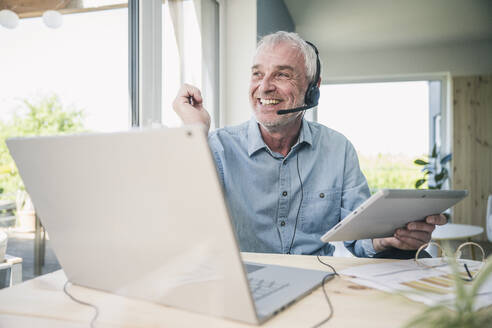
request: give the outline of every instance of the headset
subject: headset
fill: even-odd
[[[304,102],[306,102],[304,106],[291,109],[277,111],[278,115],[301,111],[315,107],[318,105],[320,95],[320,91],[318,86],[318,82],[320,77],[320,65],[319,54],[318,50],[315,45],[310,42],[306,41],[314,50],[316,55],[316,71],[314,79],[310,82],[306,91],[305,98]],[[299,213],[301,208],[304,194],[302,181],[301,176],[299,169],[299,153],[296,154],[297,167],[297,171],[301,189],[301,198],[299,206],[297,211],[294,230],[293,234],[287,254],[291,254],[292,249],[296,233],[298,222],[299,217]]]
[[[319,101],[320,95],[320,91],[318,86],[318,82],[320,77],[320,72],[321,66],[319,58],[319,53],[317,47],[309,41],[304,41],[312,47],[315,52],[316,56],[316,71],[314,79],[310,82],[306,91],[304,103],[306,105],[297,108],[281,110],[277,111],[277,115],[282,115],[290,113],[295,112],[306,110],[317,106]]]

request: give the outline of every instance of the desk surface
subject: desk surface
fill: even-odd
[[[93,309],[73,302],[62,291],[66,278],[62,270],[54,272],[0,291],[0,327],[87,327],[93,315]],[[402,296],[388,294],[354,284],[343,278],[337,277],[325,285],[334,308],[334,315],[327,327],[399,327],[412,317],[424,310],[425,306],[407,299]],[[95,327],[256,327],[238,322],[197,314],[144,301],[136,300],[77,286],[72,286],[68,288],[75,297],[98,306],[100,313]],[[326,317],[328,313],[328,306],[320,287],[312,293],[265,323],[260,327],[311,327]],[[329,269],[320,264],[314,256],[242,253],[244,260],[257,262],[301,267],[329,271]],[[338,271],[354,265],[372,263],[385,260],[350,258],[324,257],[323,260],[333,265]]]

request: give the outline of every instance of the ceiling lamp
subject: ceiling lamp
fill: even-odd
[[[60,27],[61,26],[63,21],[63,17],[58,11],[52,10],[48,10],[43,13],[42,18],[44,23],[47,27],[55,29]]]
[[[11,10],[5,9],[4,10],[0,10],[0,25],[6,28],[13,29],[17,27],[19,22],[19,18],[17,14]]]
[[[19,17],[16,12],[8,9],[0,10],[0,26],[2,26],[9,29],[13,29],[17,27],[19,23]],[[55,29],[61,27],[63,20],[63,16],[58,11],[52,10],[48,10],[43,13],[42,18],[43,22],[47,27]]]

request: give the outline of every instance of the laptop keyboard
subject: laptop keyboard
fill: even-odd
[[[282,289],[288,286],[290,283],[279,283],[275,281],[271,281],[263,279],[253,278],[249,278],[249,284],[254,300],[257,301]]]

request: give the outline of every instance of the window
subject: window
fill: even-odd
[[[172,108],[172,102],[180,86],[184,83],[194,84],[202,90],[204,105],[212,116],[212,128],[219,126],[219,3],[215,0],[171,0],[127,1],[123,0],[81,1],[70,0],[59,4],[63,19],[62,27],[54,30],[45,26],[40,16],[43,11],[51,8],[27,8],[28,4],[18,4],[15,8],[21,18],[18,27],[12,30],[0,27],[1,52],[0,69],[2,76],[0,82],[0,169],[13,166],[4,142],[5,138],[15,135],[36,134],[52,134],[82,130],[107,132],[127,129],[133,124],[163,123],[169,126],[182,125]],[[63,128],[25,129],[26,124],[16,124],[23,129],[14,131],[5,127],[16,125],[13,118],[25,116],[32,108],[59,113],[58,121],[68,122]],[[9,181],[4,193],[15,193],[15,188]],[[4,186],[4,180],[13,180],[3,174],[0,178],[0,186]],[[162,7],[162,13],[152,9]],[[129,81],[132,88],[129,97]],[[40,2],[38,6],[49,6]]]
[[[162,37],[163,43],[162,86],[162,121],[165,126],[181,126],[181,121],[172,109],[172,103],[179,89],[183,83],[192,84],[201,90],[204,101],[204,106],[211,115],[212,127],[218,127],[219,77],[219,6],[216,0],[203,0],[198,7],[196,1],[188,0],[171,0],[165,2],[162,8]]]
[[[7,122],[16,112],[20,114],[24,99],[34,104],[45,98],[56,95],[62,107],[83,110],[83,124],[85,129],[97,131],[110,131],[128,128],[128,47],[127,8],[116,9],[63,15],[63,25],[58,29],[50,29],[43,24],[41,17],[22,19],[18,27],[11,30],[0,27],[0,37],[2,44],[0,67],[2,74],[0,81],[0,99],[1,105],[0,120]]]
[[[46,27],[41,17],[22,18],[15,29],[0,28],[1,51],[0,56],[0,167],[5,169],[0,176],[0,187],[4,189],[1,198],[14,198],[20,181],[4,143],[6,138],[14,136],[65,133],[80,131],[108,131],[123,130],[129,128],[128,73],[128,10],[125,4],[118,4],[102,10],[92,10],[65,8],[61,27],[54,29]]]
[[[424,157],[429,153],[430,135],[429,123],[430,109],[430,81],[411,81],[404,82],[357,83],[345,84],[325,84],[321,86],[320,104],[317,111],[317,116],[319,122],[344,134],[353,144],[358,153],[361,168],[367,179],[370,187],[373,191],[383,188],[414,188],[416,180],[422,177],[421,168],[413,163],[415,159]]]

